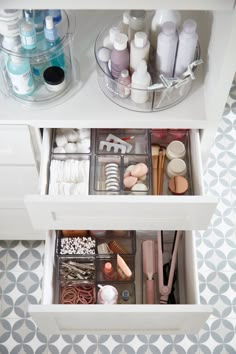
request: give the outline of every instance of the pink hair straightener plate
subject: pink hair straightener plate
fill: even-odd
[[[164,284],[163,263],[162,237],[162,232],[158,230],[157,235],[157,242],[158,264],[158,283],[160,298],[160,304],[166,304],[168,303],[169,295],[171,294],[174,276],[175,274],[175,270],[177,258],[178,249],[180,240],[183,232],[181,231],[176,231],[172,249],[172,255],[169,273],[168,275],[168,279],[167,284]]]

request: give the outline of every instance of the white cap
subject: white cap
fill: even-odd
[[[128,25],[129,23],[130,16],[130,12],[129,11],[125,11],[123,14],[123,23]]]
[[[114,45],[114,42],[116,34],[120,33],[119,28],[117,27],[112,27],[111,29],[110,27],[109,34],[109,38],[112,44],[113,43]]]
[[[0,20],[3,21],[11,21],[16,19],[20,19],[22,16],[22,10],[10,9],[1,9],[0,12]]]
[[[137,32],[135,33],[134,42],[135,46],[139,48],[144,48],[147,42],[147,34],[144,32]]]
[[[113,286],[112,286],[106,285],[108,286],[104,286],[101,290],[102,290],[101,292],[101,296],[102,300],[106,303],[110,303],[114,302],[115,298],[116,298],[116,294],[114,290]]]
[[[185,176],[187,173],[187,169],[185,161],[181,159],[174,159],[170,161],[167,166],[167,174],[169,178],[171,178],[175,176]]]
[[[169,160],[171,160],[177,158],[184,158],[186,154],[186,151],[185,146],[181,141],[175,140],[174,140],[167,146],[166,151],[166,155]]]
[[[126,34],[121,33],[117,33],[115,36],[114,44],[114,48],[119,51],[125,50],[127,47],[128,38]]]
[[[129,71],[126,69],[125,69],[121,71],[120,75],[123,79],[124,78],[129,76]]]
[[[197,26],[197,25],[196,21],[195,21],[191,19],[186,19],[188,20],[184,21],[183,26],[183,31],[188,34],[192,34],[196,32]]]
[[[53,19],[53,17],[51,16],[46,16],[45,20],[46,28],[50,30],[54,28]]]
[[[169,22],[165,22],[162,27],[162,31],[165,35],[170,36],[174,35],[176,32],[176,24],[172,22],[168,21]]]
[[[138,65],[137,70],[137,74],[143,76],[147,71],[147,64],[145,60],[141,60],[139,64]]]

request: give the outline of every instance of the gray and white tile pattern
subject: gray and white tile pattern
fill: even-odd
[[[108,336],[80,335],[71,336],[67,335],[61,336],[55,335],[47,337],[38,330],[26,311],[29,303],[35,304],[40,303],[43,268],[44,243],[39,241],[0,241],[0,354],[75,354],[170,354],[236,354],[236,348],[236,188],[236,80],[234,80],[225,111],[224,117],[220,124],[205,174],[205,185],[207,194],[219,196],[220,201],[207,231],[196,233],[200,294],[201,304],[212,304],[214,312],[198,335],[190,336],[163,336],[153,335],[149,336],[141,335]]]

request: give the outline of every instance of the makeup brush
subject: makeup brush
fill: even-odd
[[[158,165],[159,151],[160,147],[157,145],[152,145],[152,177],[153,191],[153,195],[157,195],[158,189],[157,191],[158,179]]]
[[[159,156],[158,174],[158,184],[157,193],[158,195],[162,195],[163,191],[164,172],[164,167],[166,151],[163,147],[160,151]]]
[[[155,248],[155,242],[152,240],[147,240],[142,243],[142,255],[143,273],[145,274],[146,278],[146,303],[149,304],[154,304],[155,302],[155,297],[154,278],[154,274],[156,273],[156,269]]]

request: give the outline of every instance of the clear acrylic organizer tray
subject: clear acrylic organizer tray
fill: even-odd
[[[57,26],[57,30],[59,37],[52,46],[45,40],[43,32],[37,35],[37,43],[35,49],[24,49],[21,45],[17,51],[5,49],[2,44],[3,37],[0,40],[0,66],[1,70],[0,77],[2,93],[7,97],[11,97],[24,104],[31,107],[40,108],[46,107],[50,104],[59,103],[65,101],[71,94],[74,89],[76,89],[78,81],[78,64],[73,56],[73,52],[74,38],[76,30],[76,22],[75,17],[71,11],[66,12],[61,10],[62,20]],[[28,68],[27,74],[31,83],[31,90],[26,90],[23,83],[19,87],[20,83],[15,84],[14,77],[9,70],[9,62],[13,60],[18,67],[20,63]],[[45,83],[43,75],[45,70],[53,66],[59,66],[64,72],[64,81],[56,88],[50,88]]]
[[[59,194],[72,195],[100,195],[152,195],[153,191],[152,170],[152,145],[154,144],[166,149],[167,145],[174,140],[179,140],[185,145],[186,155],[183,159],[185,161],[187,169],[186,178],[188,181],[188,189],[183,195],[194,195],[192,179],[192,165],[190,143],[190,135],[188,130],[180,129],[146,129],[91,129],[89,153],[54,153],[55,141],[52,141],[50,162],[48,171],[50,184],[49,185],[48,193],[51,194],[55,192],[51,185],[54,180],[51,175],[51,164],[53,160],[62,161],[72,160],[81,161],[89,161],[88,174],[86,178],[86,188],[83,184],[83,193],[73,192],[74,185],[68,186],[68,190],[64,190],[60,193],[59,189],[55,191]],[[142,185],[141,189],[137,190],[124,187],[124,177],[127,167],[139,163],[144,163],[148,169],[146,176],[141,180],[138,179],[137,183]],[[133,138],[129,141],[132,148],[129,152],[122,153],[122,152],[107,151],[107,148],[99,149],[100,142],[105,141],[109,134],[114,135],[119,138]],[[168,188],[168,184],[169,178],[166,173],[167,165],[169,160],[165,157],[164,172],[164,179],[162,195],[172,195]],[[107,176],[107,165],[111,167]],[[112,179],[111,188],[109,186]]]
[[[193,85],[193,80],[195,77],[197,65],[201,64],[200,55],[200,44],[197,45],[194,62],[199,61],[198,64],[192,66],[191,75],[188,71],[181,79],[171,78],[165,78],[161,81],[156,78],[155,65],[155,58],[154,49],[151,47],[148,65],[148,70],[152,78],[152,85],[150,85],[148,89],[139,89],[119,83],[112,77],[109,68],[109,62],[103,62],[99,60],[99,51],[104,45],[103,43],[105,38],[109,36],[109,29],[113,27],[122,28],[122,18],[118,18],[114,18],[98,35],[95,43],[94,52],[96,61],[97,77],[99,86],[103,93],[114,103],[126,109],[138,112],[154,112],[164,110],[176,105],[185,99],[190,92]],[[144,103],[137,103],[132,100],[132,94],[135,96],[146,96],[146,99]],[[124,92],[129,92],[131,92],[129,96],[125,98],[122,97]],[[158,82],[158,85],[154,84]]]

